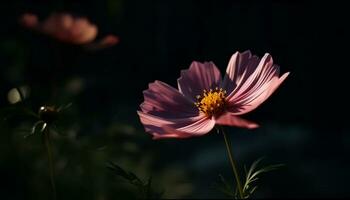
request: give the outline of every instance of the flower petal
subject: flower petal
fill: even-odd
[[[108,35],[98,41],[90,43],[86,45],[85,44],[85,49],[93,51],[107,48],[115,45],[119,43],[120,41],[119,37],[111,34],[109,35]]]
[[[251,129],[258,128],[259,126],[259,125],[253,122],[246,120],[234,115],[233,113],[227,112],[223,114],[218,118],[216,119],[216,123],[222,125],[233,126],[238,127]]]
[[[234,113],[235,115],[239,115],[247,113],[255,109],[267,99],[280,85],[287,77],[289,75],[289,71],[288,73],[285,73],[282,77],[278,78],[279,77],[274,77],[268,82],[259,87],[254,90],[254,88],[250,93],[249,91],[249,95],[246,95],[242,98],[237,97],[237,100],[229,101],[230,111]]]
[[[90,22],[85,18],[84,17],[80,17],[75,19],[70,31],[69,30],[70,35],[69,39],[70,39],[72,43],[77,44],[85,44],[93,41],[96,37],[98,32],[98,28],[94,24],[90,24]]]
[[[26,27],[32,29],[37,29],[39,24],[38,18],[37,15],[29,13],[26,13],[22,15],[19,20],[20,24],[21,24]]]
[[[199,112],[195,106],[192,101],[187,98],[176,89],[163,82],[159,81],[155,81],[154,83],[150,83],[148,89],[143,92],[144,96],[144,101],[141,105],[141,110],[146,113],[165,118],[170,119],[191,117],[198,116]]]
[[[215,120],[210,119],[206,118],[202,118],[202,119],[194,123],[187,126],[176,129],[170,126],[165,126],[161,128],[163,128],[165,132],[170,133],[173,135],[177,135],[178,138],[186,138],[191,137],[200,136],[204,135],[208,133],[212,130],[215,125]],[[154,135],[153,139],[159,139],[166,138],[169,136],[162,134],[164,135]]]
[[[181,76],[178,80],[178,88],[181,93],[195,101],[196,99],[195,97],[202,94],[204,89],[208,90],[220,86],[221,82],[221,76],[220,72],[213,62],[208,62],[202,63],[194,61],[188,70],[181,70]]]
[[[227,92],[229,94],[238,86],[248,78],[255,70],[258,64],[260,59],[256,56],[252,56],[251,52],[249,51],[242,52],[244,53],[237,52],[233,54],[229,62],[224,79],[222,84],[222,88],[224,88]]]
[[[272,79],[271,74],[277,76],[279,75],[279,67],[273,65],[273,61],[271,56],[269,54],[265,54],[263,58],[261,60],[258,66],[255,68],[253,73],[243,82],[242,82],[229,94],[228,99],[230,99],[231,100],[243,95],[249,93],[254,86],[261,86],[262,84],[259,85],[259,80],[265,80],[266,83]],[[271,78],[267,80],[265,78],[268,76]]]
[[[139,116],[141,121],[145,128],[145,130],[153,135],[153,139],[168,138],[185,138],[202,135],[207,133],[215,126],[215,121],[207,118],[205,115],[200,115],[195,117],[178,119],[166,119],[155,116],[145,113],[138,111]]]

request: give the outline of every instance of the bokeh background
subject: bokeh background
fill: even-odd
[[[160,80],[175,86],[181,69],[187,69],[192,61],[213,61],[223,73],[233,52],[249,50],[261,57],[266,52],[270,53],[283,72],[291,71],[290,76],[266,102],[244,118],[258,122],[262,127],[253,131],[227,127],[233,146],[233,151],[243,174],[243,165],[249,165],[258,158],[264,156],[264,164],[285,163],[283,168],[263,175],[258,183],[258,189],[254,196],[258,198],[275,197],[348,197],[350,137],[346,113],[347,52],[346,48],[348,19],[348,10],[342,1],[333,4],[314,1],[161,1],[112,0],[86,1],[13,0],[0,3],[0,106],[3,111],[0,126],[0,199],[50,199],[51,195],[45,150],[39,134],[23,139],[36,120],[25,116],[19,108],[26,108],[35,112],[43,105],[63,105],[73,103],[65,112],[53,135],[58,199],[88,199],[99,200],[135,198],[138,192],[130,184],[107,169],[107,163],[112,161],[145,180],[152,176],[152,187],[159,191],[164,191],[163,198],[222,198],[226,197],[215,186],[221,173],[228,181],[234,183],[222,136],[213,132],[203,137],[180,140],[173,139],[154,141],[149,134],[145,133],[136,113],[143,100],[142,91],[146,89],[149,82]],[[17,20],[25,12],[36,13],[42,20],[54,11],[63,11],[86,17],[99,27],[99,37],[111,33],[120,37],[120,42],[115,46],[98,51],[88,51],[78,46],[66,44],[20,26]],[[13,105],[8,101],[9,92],[17,86],[25,91],[26,99]]]

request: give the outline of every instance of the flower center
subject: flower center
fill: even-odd
[[[220,114],[224,109],[226,104],[225,98],[226,94],[226,91],[221,88],[215,87],[217,88],[213,89],[208,90],[210,91],[204,90],[202,95],[196,95],[197,101],[195,104],[198,109],[205,114],[210,117],[213,116]]]

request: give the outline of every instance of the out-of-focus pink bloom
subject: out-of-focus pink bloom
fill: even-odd
[[[24,14],[23,14],[20,19],[20,23],[24,26],[28,28],[33,28],[37,26],[38,24],[38,19],[36,15],[28,13]]]
[[[114,45],[118,43],[119,43],[119,38],[117,36],[113,35],[108,35],[106,36],[100,40],[96,42],[92,42],[92,43],[86,45],[86,48],[90,50],[94,50],[103,49]]]
[[[229,62],[224,78],[222,79],[220,72],[213,62],[208,62],[202,63],[194,61],[188,70],[181,71],[181,76],[178,80],[178,90],[161,81],[156,81],[149,84],[149,88],[143,92],[144,96],[144,101],[141,105],[141,111],[137,112],[144,126],[146,131],[152,134],[154,139],[165,138],[184,138],[204,135],[212,130],[215,124],[233,126],[251,129],[259,127],[256,123],[243,119],[237,116],[250,112],[255,109],[271,95],[287,77],[290,72],[283,74],[280,78],[279,71],[279,66],[274,64],[271,56],[267,53],[261,59],[256,56],[252,55],[250,51],[246,51],[242,53],[238,52],[234,53]]]
[[[38,21],[38,17],[33,14],[26,13],[21,16],[20,21],[22,25],[28,28],[41,32],[59,40],[65,42],[80,45],[92,45],[94,48],[107,47],[117,44],[119,41],[118,37],[113,35],[109,35],[103,38],[98,42],[92,42],[96,39],[98,32],[98,27],[90,22],[87,18],[81,17],[74,17],[67,13],[55,13],[51,14],[48,18],[40,22]]]

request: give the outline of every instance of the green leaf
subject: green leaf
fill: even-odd
[[[129,181],[129,183],[135,186],[139,190],[142,195],[142,198],[151,199],[159,199],[163,195],[164,191],[160,192],[156,192],[156,191],[152,189],[152,178],[150,177],[146,183],[144,182],[133,173],[125,170],[116,164],[112,162],[109,162],[109,164],[107,167],[111,170],[116,173],[116,175],[125,179]]]
[[[280,167],[285,166],[282,164],[269,165],[260,169],[257,169],[258,164],[264,159],[262,158],[257,159],[259,160],[254,161],[248,171],[247,171],[246,167],[244,167],[246,175],[245,181],[243,187],[243,191],[245,198],[249,198],[257,188],[257,186],[253,186],[251,185],[259,179],[258,177],[260,174],[275,170],[279,168]]]
[[[221,174],[219,174],[220,182],[221,183],[216,183],[215,185],[219,191],[220,191],[224,194],[229,197],[233,198],[237,195],[234,195],[238,192],[233,191],[233,187],[231,187],[231,186]]]

